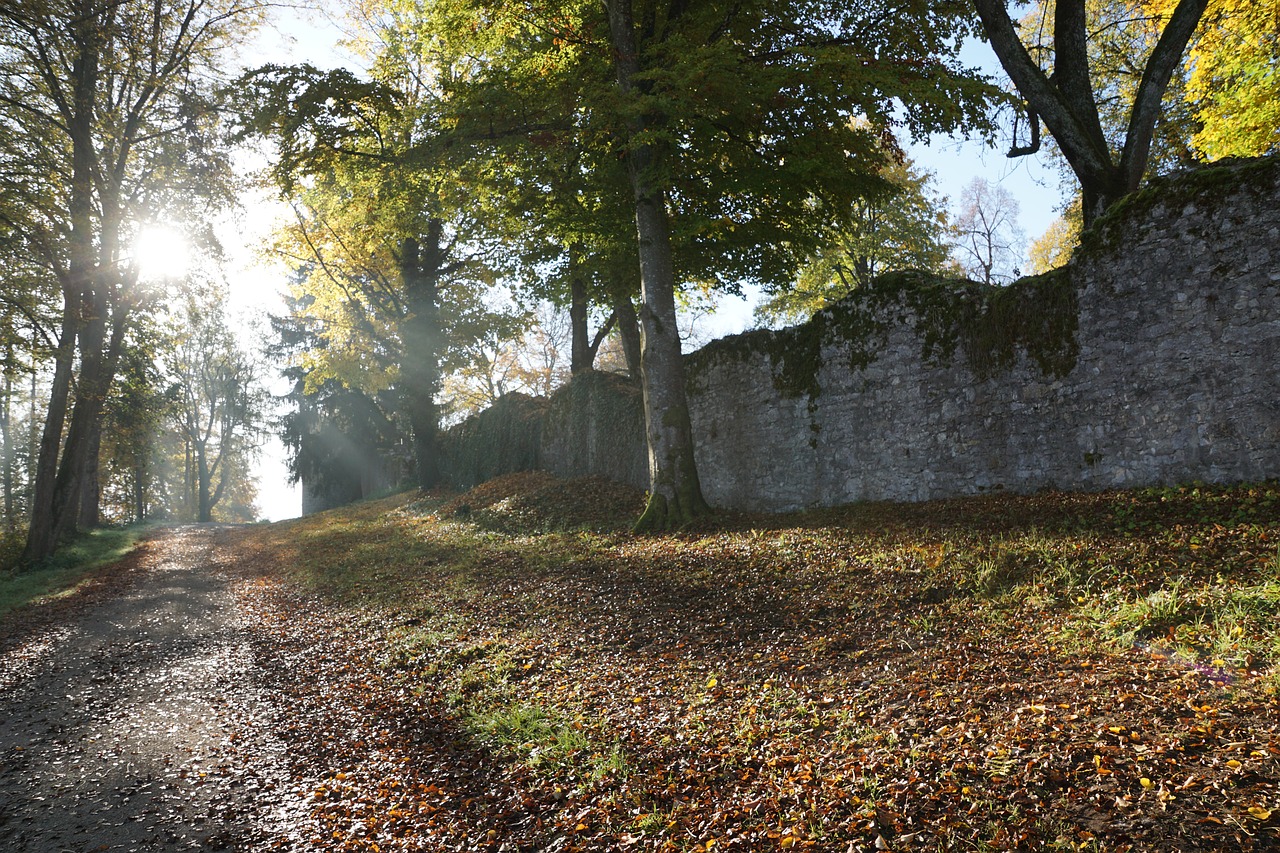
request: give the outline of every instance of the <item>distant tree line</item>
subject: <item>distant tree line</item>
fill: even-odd
[[[53,0],[35,3],[0,1],[0,251],[4,258],[5,377],[3,383],[4,493],[7,525],[26,520],[25,563],[38,564],[64,540],[102,521],[120,459],[133,454],[135,480],[143,469],[138,452],[107,424],[162,416],[153,403],[170,395],[154,386],[145,391],[160,398],[143,401],[127,386],[164,380],[149,362],[157,351],[156,321],[182,315],[167,304],[174,295],[146,272],[137,247],[145,229],[184,221],[192,231],[233,194],[227,147],[219,136],[221,66],[226,52],[261,13],[252,0]],[[134,495],[129,516],[148,503],[146,495]],[[173,400],[177,407],[199,405],[191,398]]]

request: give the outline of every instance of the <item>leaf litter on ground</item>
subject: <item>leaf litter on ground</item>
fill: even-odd
[[[1000,495],[920,504],[867,504],[788,515],[725,513],[674,535],[638,537],[624,531],[644,495],[610,483],[521,473],[460,494],[404,495],[282,524],[226,532],[245,577],[241,594],[269,637],[257,651],[290,713],[276,723],[290,741],[299,802],[310,817],[308,843],[327,850],[1265,850],[1280,847],[1280,500],[1276,483],[1081,494]]]

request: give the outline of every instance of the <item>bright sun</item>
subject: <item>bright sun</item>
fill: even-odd
[[[186,237],[173,228],[160,225],[152,225],[144,227],[136,238],[134,245],[135,255],[142,278],[150,280],[168,278],[180,278],[185,276],[190,267],[191,249]]]

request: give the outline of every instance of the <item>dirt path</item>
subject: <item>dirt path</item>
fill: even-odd
[[[216,559],[215,528],[189,526],[168,531],[146,545],[134,582],[64,624],[44,628],[18,647],[0,655],[0,847],[7,851],[206,851],[258,849],[282,834],[270,825],[286,818],[271,811],[274,792],[284,777],[284,745],[274,742],[265,722],[275,718],[270,691],[260,688],[254,671],[251,629],[238,609],[229,578]]]

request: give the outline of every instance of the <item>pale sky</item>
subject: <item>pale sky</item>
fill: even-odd
[[[241,199],[242,208],[228,217],[222,228],[222,238],[230,259],[227,276],[233,311],[246,319],[241,328],[251,338],[246,344],[260,348],[264,329],[269,333],[267,315],[284,313],[283,297],[288,275],[287,267],[264,256],[261,244],[287,210],[268,189],[262,189]],[[272,8],[273,23],[260,30],[255,40],[244,49],[238,63],[247,69],[269,63],[290,64],[307,62],[322,67],[335,67],[352,61],[336,47],[342,33],[320,14],[283,6]],[[301,487],[288,483],[285,449],[271,426],[255,471],[259,486],[258,504],[264,518],[275,521],[298,516],[301,511]],[[287,393],[288,383],[278,377],[278,368],[269,364],[268,369],[277,374],[276,382],[268,384],[274,394]],[[262,165],[260,159],[244,155],[239,164],[246,172]]]

